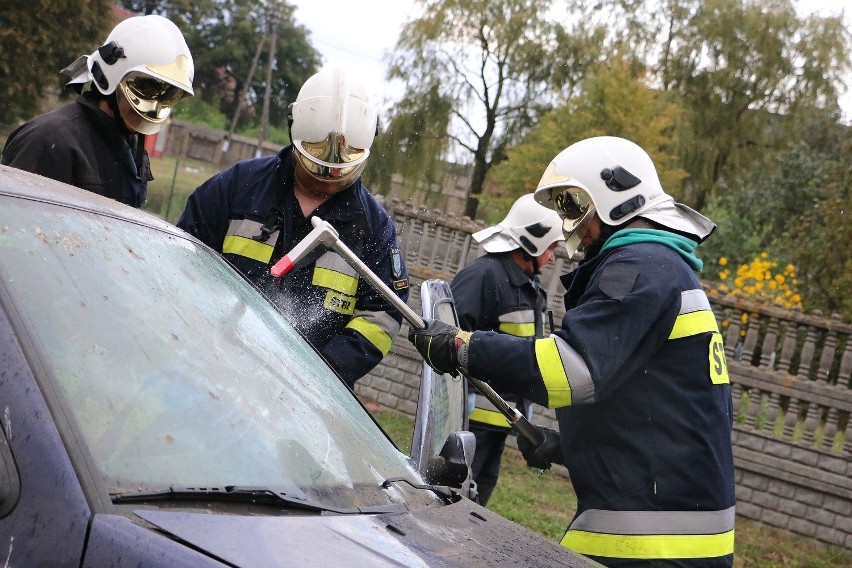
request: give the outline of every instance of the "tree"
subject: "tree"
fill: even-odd
[[[717,232],[703,246],[710,274],[714,272],[717,260],[724,256],[732,264],[741,264],[765,251],[773,258],[796,267],[799,281],[798,286],[806,309],[822,309],[826,314],[839,311],[847,321],[852,320],[852,254],[848,245],[852,237],[852,227],[847,218],[852,205],[852,176],[848,165],[852,159],[852,129],[837,124],[837,114],[815,111],[806,116],[802,115],[802,130],[808,132],[789,149],[775,155],[770,168],[754,172],[733,191],[712,200],[706,211],[718,224]]]
[[[503,158],[507,149],[529,128],[540,110],[555,93],[551,88],[554,69],[564,63],[553,56],[561,44],[578,41],[577,37],[558,33],[557,27],[545,19],[551,4],[550,0],[423,0],[423,16],[408,23],[403,29],[390,67],[389,78],[404,80],[406,91],[390,120],[392,130],[374,159],[394,166],[377,164],[374,171],[388,173],[393,168],[407,180],[416,179],[422,185],[435,180],[423,175],[424,170],[435,176],[439,163],[453,153],[467,157],[471,164],[469,195],[464,214],[474,218],[488,170]],[[573,52],[585,58],[588,51],[578,49]],[[387,184],[386,180],[377,180],[378,185]]]
[[[663,186],[670,194],[677,195],[681,183],[687,174],[679,167],[673,135],[675,124],[683,112],[678,106],[668,101],[664,93],[650,88],[633,75],[630,62],[621,60],[601,69],[585,81],[578,96],[568,100],[566,104],[542,116],[537,126],[530,130],[522,142],[508,151],[507,160],[494,167],[489,178],[502,189],[500,199],[495,200],[493,215],[498,218],[516,198],[535,189],[548,164],[562,150],[574,142],[593,136],[604,135],[620,136],[634,141],[646,150],[654,160]]]
[[[838,89],[850,67],[850,38],[839,17],[797,17],[792,0],[667,0],[662,3],[655,0],[639,0],[629,3],[629,10],[621,0],[609,0],[604,4],[612,17],[623,23],[615,27],[622,32],[618,37],[627,51],[640,54],[654,71],[655,82],[662,88],[679,94],[688,113],[680,150],[684,167],[690,174],[688,186],[689,201],[700,208],[707,198],[730,190],[746,171],[771,163],[771,154],[782,149],[799,134],[798,113],[813,108],[837,108]]]
[[[306,30],[301,26],[296,25],[293,16],[294,8],[282,0],[259,2],[252,0],[208,0],[204,2],[194,2],[191,10],[178,16],[185,22],[182,28],[193,56],[196,72],[194,84],[196,95],[208,102],[219,106],[229,119],[233,116],[238,101],[235,97],[221,106],[223,91],[220,87],[221,74],[224,70],[237,80],[236,91],[253,103],[264,98],[266,72],[259,72],[269,66],[270,50],[268,44],[262,46],[252,84],[244,85],[259,42],[268,40],[269,25],[278,25],[276,48],[272,54],[273,62],[269,116],[271,124],[287,125],[287,107],[295,98],[304,81],[317,71],[320,60],[319,54],[309,43]]]
[[[81,0],[73,2],[58,2],[47,0],[34,0],[30,2],[19,2],[4,0],[0,9],[0,97],[0,124],[14,124],[38,114],[46,92],[60,89],[68,79],[58,72],[82,55],[92,53],[106,37],[113,26],[112,2],[105,0]]]

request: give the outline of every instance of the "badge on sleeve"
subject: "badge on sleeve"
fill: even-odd
[[[403,269],[400,248],[393,247],[390,252],[392,272],[393,274],[393,280],[392,284],[394,290],[402,290],[408,287],[408,278],[403,278]]]

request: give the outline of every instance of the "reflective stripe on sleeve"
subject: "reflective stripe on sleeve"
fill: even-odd
[[[561,542],[563,546],[581,554],[604,557],[640,559],[663,559],[708,558],[730,555],[734,552],[735,507],[719,511],[626,511],[586,510],[572,522]]]
[[[312,280],[313,285],[335,290],[353,297],[357,289],[358,281],[357,277],[350,276],[342,273],[316,266],[313,273]]]
[[[572,405],[572,396],[571,387],[557,346],[555,336],[539,339],[534,341],[536,359],[543,382],[548,395],[547,408],[556,408]]]
[[[318,286],[335,290],[354,297],[358,284],[358,278],[357,273],[340,255],[333,251],[328,251],[321,256],[315,263],[314,271],[312,277],[312,284]]]
[[[500,315],[498,318],[499,324],[498,328],[500,332],[521,337],[531,337],[535,335],[535,320],[534,311],[529,308],[524,310],[519,310]]]
[[[245,219],[235,219],[230,221],[225,239],[222,246],[222,254],[232,254],[245,257],[267,265],[271,260],[275,243],[278,237],[278,231],[273,232],[265,242],[256,241],[252,237],[261,234],[262,223]]]
[[[569,382],[571,393],[571,404],[588,404],[595,402],[595,386],[587,365],[578,352],[565,341],[557,336],[553,336]]]
[[[249,258],[267,265],[270,261],[273,253],[274,247],[270,245],[240,236],[230,235],[225,237],[222,247],[222,254],[232,254]]]
[[[390,350],[393,340],[398,334],[401,326],[395,319],[385,312],[367,311],[356,311],[353,318],[347,323],[346,327],[354,330],[363,336],[370,343],[380,351],[384,357]]]
[[[711,333],[718,332],[718,326],[710,304],[703,290],[699,289],[681,291],[681,304],[678,316],[668,339],[677,339],[703,333]]]
[[[678,316],[668,339],[672,340],[704,333],[718,333],[718,326],[713,312],[703,310]]]
[[[469,421],[485,424],[492,426],[510,429],[511,426],[506,418],[501,412],[486,410],[480,408],[476,408],[469,414]]]

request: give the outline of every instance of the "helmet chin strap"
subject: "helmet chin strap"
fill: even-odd
[[[527,252],[521,249],[523,253],[523,257],[525,261],[531,262],[532,266],[532,276],[539,275],[541,274],[539,265],[537,257],[531,255]]]

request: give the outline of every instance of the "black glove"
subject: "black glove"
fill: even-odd
[[[408,338],[429,365],[439,373],[449,373],[456,377],[460,366],[459,355],[459,350],[466,347],[469,342],[470,332],[465,332],[454,326],[438,320],[427,320],[425,329],[417,329],[412,326],[409,333]]]
[[[559,433],[551,429],[537,426],[535,428],[543,434],[544,440],[540,446],[536,447],[524,436],[520,434],[517,437],[517,445],[529,467],[545,470],[550,468],[552,463],[564,465],[562,456],[560,438]]]

